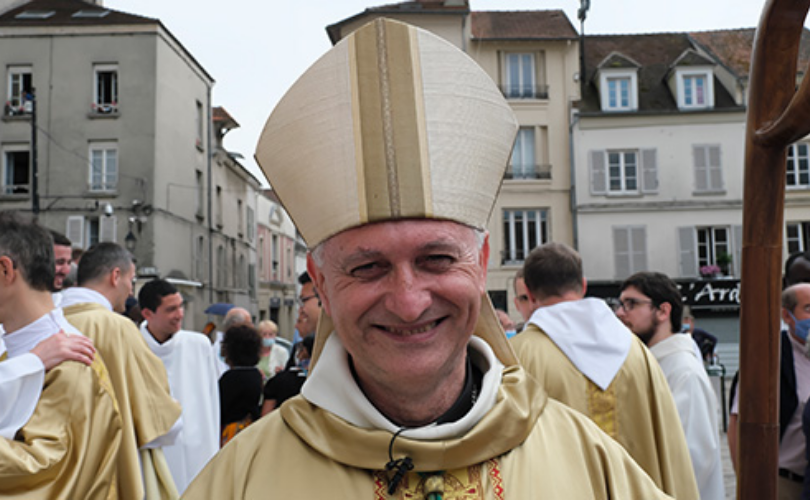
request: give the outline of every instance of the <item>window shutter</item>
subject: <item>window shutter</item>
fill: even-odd
[[[695,191],[705,191],[709,188],[708,183],[706,150],[706,146],[693,146],[694,171],[695,179]]]
[[[642,193],[658,193],[657,161],[657,153],[656,149],[644,149],[640,151],[642,174]]]
[[[630,239],[629,235],[630,229],[626,227],[613,227],[614,258],[616,279],[626,279],[630,274],[631,265],[630,260]]]
[[[84,248],[84,230],[85,220],[84,216],[70,216],[67,218],[66,231],[66,236],[71,241],[73,248]]]
[[[117,217],[113,215],[109,216],[105,215],[100,217],[99,222],[99,242],[116,242],[117,224]]]
[[[634,227],[630,229],[631,242],[633,251],[631,255],[631,268],[633,273],[648,270],[647,259],[646,230],[645,227]]]
[[[590,152],[590,166],[591,194],[596,195],[605,195],[607,190],[606,165],[606,153],[602,150],[595,150]]]
[[[742,277],[742,256],[743,242],[742,244],[743,236],[743,232],[742,225],[734,225],[732,228],[732,235],[734,247],[733,252],[733,257],[734,261],[732,263],[735,277]]]
[[[722,173],[721,152],[720,145],[708,146],[708,164],[709,188],[715,190],[724,190]]]
[[[680,227],[678,230],[680,271],[681,277],[698,277],[698,271],[696,249],[696,237],[694,227]]]

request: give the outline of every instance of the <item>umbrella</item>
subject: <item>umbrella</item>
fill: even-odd
[[[214,303],[209,306],[204,310],[205,314],[216,315],[225,315],[230,309],[234,307],[234,305],[229,303]]]

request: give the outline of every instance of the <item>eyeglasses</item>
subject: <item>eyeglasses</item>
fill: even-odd
[[[298,297],[296,300],[298,306],[300,307],[302,306],[308,301],[315,298],[318,298],[318,295],[313,294],[313,295],[302,297]]]
[[[614,304],[614,311],[618,311],[621,307],[625,312],[629,312],[639,305],[646,304],[654,305],[652,300],[643,300],[631,298],[626,298],[624,299],[618,299]]]

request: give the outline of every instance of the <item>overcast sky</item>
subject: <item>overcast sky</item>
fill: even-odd
[[[161,20],[216,81],[213,93],[213,105],[225,107],[242,127],[231,131],[225,141],[226,149],[245,155],[242,164],[256,172],[256,165],[252,158],[261,129],[274,106],[300,74],[331,46],[325,30],[326,26],[362,12],[365,8],[393,3],[397,0],[229,0],[225,2],[213,2],[209,0],[104,0],[104,5],[110,8]],[[585,26],[586,34],[673,32],[757,27],[765,0],[592,0]],[[578,32],[580,28],[577,16],[580,0],[469,0],[473,11],[502,10],[538,10],[563,9]]]

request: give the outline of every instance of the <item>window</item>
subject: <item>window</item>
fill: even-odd
[[[272,262],[271,279],[274,280],[280,280],[279,271],[279,262],[280,258],[279,247],[279,240],[278,235],[272,233],[271,240],[271,264]]]
[[[619,68],[607,68],[599,70],[599,92],[601,108],[602,112],[623,112],[634,111],[638,109],[638,67],[621,67]],[[620,61],[614,61],[623,65],[634,64],[624,58]]]
[[[697,239],[698,263],[699,267],[718,264],[718,256],[722,254],[730,254],[729,230],[725,227],[696,227]]]
[[[237,232],[240,237],[244,234],[244,217],[243,204],[242,200],[237,200]]]
[[[703,226],[678,228],[679,255],[681,275],[685,277],[694,277],[714,274],[717,270],[705,270],[706,266],[718,266],[722,274],[729,275],[739,275],[741,270],[742,230],[741,224],[731,226]]]
[[[530,179],[537,178],[535,167],[535,132],[533,127],[521,127],[517,135],[510,162],[510,170],[511,178],[516,179]]]
[[[695,171],[695,191],[702,192],[723,191],[723,182],[720,149],[719,145],[695,145],[693,148],[693,155]]]
[[[217,288],[224,288],[226,285],[225,280],[226,282],[227,270],[225,264],[225,250],[223,246],[219,245],[217,249]]]
[[[532,98],[536,97],[535,76],[535,59],[533,54],[529,53],[513,53],[505,55],[506,67],[506,97],[511,98]]]
[[[786,245],[788,254],[810,250],[810,221],[804,221],[802,222],[794,222],[786,224]]]
[[[27,145],[21,145],[19,146],[7,146],[3,148],[3,161],[2,194],[8,195],[21,194],[28,194],[30,191],[30,153]]]
[[[112,191],[117,188],[118,170],[117,143],[91,143],[90,148],[90,191]]]
[[[713,70],[709,67],[701,68],[689,67],[686,66],[676,69],[677,87],[677,94],[678,105],[680,109],[705,109],[714,107]]]
[[[222,194],[222,190],[221,186],[216,186],[216,196],[215,200],[216,206],[216,225],[220,230],[223,226],[223,215]]]
[[[658,189],[657,166],[657,153],[655,149],[644,149],[640,150],[618,150],[608,151],[598,150],[590,152],[590,159],[591,194],[596,195],[635,195],[640,193],[649,194],[656,193]]]
[[[796,143],[788,147],[786,187],[791,188],[800,188],[805,189],[810,188],[810,165],[808,149],[808,144],[804,143]]]
[[[204,219],[204,179],[203,174],[201,170],[196,170],[195,180],[196,194],[196,209],[195,214],[198,219]]]
[[[116,65],[103,65],[94,65],[94,78],[95,82],[94,91],[93,109],[96,113],[105,114],[114,113],[118,111],[118,71]]]
[[[502,264],[521,264],[532,249],[548,241],[548,232],[547,211],[543,209],[533,209],[529,210],[518,209],[514,210],[504,210],[503,215],[504,241],[504,247],[502,259]]]
[[[195,144],[198,149],[202,151],[203,147],[204,125],[203,111],[203,107],[202,102],[196,101],[196,113],[195,117],[196,129],[196,135]]]
[[[66,236],[71,240],[73,247],[82,248],[88,248],[93,245],[100,242],[115,242],[117,237],[117,217],[113,215],[103,215],[98,217],[69,216],[67,222],[67,229]]]
[[[609,191],[615,193],[634,193],[638,192],[638,168],[637,153],[634,151],[616,151],[612,152],[608,152],[608,171]]]
[[[205,278],[205,269],[206,265],[205,254],[205,238],[202,236],[198,236],[196,244],[195,273],[196,279],[201,282],[203,282]]]
[[[253,242],[255,234],[255,228],[254,211],[252,207],[248,206],[246,209],[246,219],[247,223],[246,230],[247,239],[249,242]]]
[[[683,77],[684,91],[684,105],[688,107],[697,106],[706,106],[706,79],[705,75],[686,75]]]
[[[30,66],[10,66],[8,69],[8,98],[5,107],[5,114],[11,116],[26,114],[30,114],[32,110],[30,95],[29,95],[32,90],[32,70]]]
[[[615,226],[613,230],[614,258],[616,279],[624,279],[637,272],[647,270],[646,228],[643,226]]]
[[[626,110],[630,109],[630,103],[631,79],[628,77],[608,77],[607,82],[608,108],[614,110],[622,109]]]

